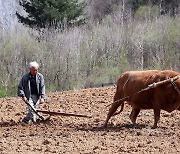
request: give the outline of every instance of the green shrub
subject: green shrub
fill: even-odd
[[[5,88],[1,86],[0,87],[0,98],[5,97],[7,96],[7,92]]]
[[[135,14],[135,18],[138,19],[144,19],[142,20],[149,19],[151,20],[157,17],[159,13],[159,7],[156,5],[151,6],[143,5],[145,6],[140,6],[137,10]]]

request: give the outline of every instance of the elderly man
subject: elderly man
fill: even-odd
[[[18,89],[18,96],[20,96],[24,102],[28,101],[31,106],[36,110],[38,106],[39,102],[44,102],[45,96],[45,88],[43,75],[38,72],[39,66],[37,62],[31,62],[29,65],[29,73],[25,74],[22,78],[19,84]],[[31,108],[28,108],[28,113],[25,118],[21,121],[24,123],[28,124],[29,120],[32,120],[33,123],[36,123],[36,115],[32,110]]]

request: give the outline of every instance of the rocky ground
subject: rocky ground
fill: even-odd
[[[169,113],[162,111],[159,126],[157,129],[151,129],[153,122],[153,113],[151,110],[141,111],[141,112],[137,120],[138,125],[134,128],[131,124],[129,117],[131,110],[130,106],[126,104],[123,112],[110,120],[108,128],[104,129],[101,127],[106,117],[108,109],[106,106],[112,102],[115,91],[115,87],[109,87],[105,88],[96,88],[77,91],[71,91],[60,93],[54,93],[48,94],[48,103],[40,104],[40,109],[49,109],[55,111],[90,115],[94,118],[83,118],[55,116],[48,121],[35,125],[30,123],[24,127],[20,122],[25,114],[26,106],[19,98],[8,98],[0,99],[0,153],[28,153],[65,153],[70,154],[79,153],[86,154],[101,153],[105,154],[124,153],[171,153],[176,154],[180,153],[180,112],[176,111]]]

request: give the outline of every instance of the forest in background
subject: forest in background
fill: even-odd
[[[115,83],[121,73],[128,70],[166,69],[172,69],[180,72],[180,21],[179,6],[170,4],[163,10],[164,6],[159,4],[154,1],[151,3],[135,3],[129,4],[124,0],[120,2],[116,0],[96,0],[89,1],[86,10],[87,19],[86,23],[78,27],[68,28],[62,31],[54,30],[44,30],[41,34],[35,30],[24,26],[20,24],[12,31],[1,32],[0,39],[0,97],[16,95],[17,86],[23,74],[28,71],[28,65],[30,61],[37,61],[40,65],[40,71],[45,77],[47,91],[59,91],[92,87],[98,84],[105,83]]]

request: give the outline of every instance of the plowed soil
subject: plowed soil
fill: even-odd
[[[126,104],[124,110],[121,114],[116,116],[111,119],[106,129],[101,128],[102,125],[106,117],[108,110],[107,106],[112,102],[115,91],[115,87],[109,87],[105,88],[97,88],[75,91],[69,91],[65,92],[48,94],[48,103],[40,104],[39,109],[49,109],[53,111],[57,111],[71,113],[91,115],[94,117],[92,119],[85,118],[69,117],[55,116],[51,117],[49,121],[39,123],[35,125],[31,123],[27,125],[22,125],[20,120],[25,116],[26,106],[19,98],[8,98],[0,99],[0,153],[27,153],[63,153],[72,154],[77,153],[88,154],[101,153],[105,154],[124,153],[163,153],[176,154],[180,153],[180,112],[176,111],[169,113],[162,111],[158,129],[151,129],[153,122],[153,114],[152,110],[145,110],[140,112],[137,121],[138,125],[134,127],[130,122],[129,115],[131,111],[131,107]]]

